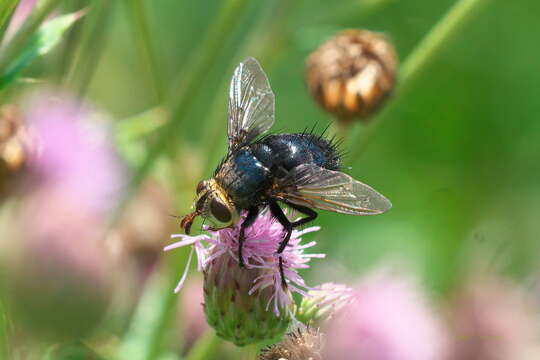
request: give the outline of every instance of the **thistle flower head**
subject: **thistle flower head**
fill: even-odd
[[[345,307],[355,301],[355,294],[353,289],[343,284],[331,283],[325,283],[308,291],[308,296],[303,297],[301,304],[296,315],[297,319],[305,324],[315,324],[329,319]]]
[[[306,254],[304,250],[315,245],[314,241],[301,245],[301,236],[310,232],[317,231],[318,227],[311,227],[301,231],[293,231],[289,244],[282,255],[287,286],[283,286],[279,268],[279,256],[275,254],[284,234],[282,226],[272,218],[268,212],[263,212],[246,231],[243,252],[245,268],[240,268],[238,256],[238,239],[242,220],[232,228],[215,231],[209,231],[209,235],[190,236],[179,234],[172,236],[183,240],[164,248],[167,250],[191,244],[198,257],[198,269],[205,274],[205,311],[209,322],[222,337],[232,340],[239,345],[271,338],[283,332],[291,321],[289,316],[294,306],[291,291],[306,295],[307,286],[297,270],[309,267],[308,262],[314,257],[323,257],[323,254]],[[186,277],[185,271],[175,291],[179,291]]]
[[[324,350],[328,359],[353,360],[359,359],[366,360],[433,360],[443,358],[446,340],[434,314],[430,309],[414,281],[406,277],[384,272],[374,274],[368,277],[355,288],[355,301],[342,309],[338,315],[331,319],[325,328],[327,339]]]

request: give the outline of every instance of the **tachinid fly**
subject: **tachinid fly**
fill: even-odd
[[[238,222],[242,211],[246,211],[246,216],[241,226],[239,242],[239,263],[243,267],[242,249],[245,229],[251,225],[263,209],[268,208],[272,215],[285,229],[284,239],[277,250],[278,254],[282,253],[290,238],[292,229],[315,219],[317,215],[313,208],[354,215],[373,215],[383,213],[392,207],[390,201],[370,187],[340,171],[341,159],[333,143],[320,136],[309,133],[283,134],[270,135],[256,139],[274,124],[274,96],[265,73],[255,59],[249,58],[236,67],[231,83],[228,106],[228,152],[211,179],[201,181],[198,185],[194,211],[182,219],[182,226],[188,234],[195,216],[201,216],[210,221],[213,230],[232,226]],[[307,216],[291,222],[277,203],[284,204]],[[282,258],[280,257],[281,276],[284,282]]]

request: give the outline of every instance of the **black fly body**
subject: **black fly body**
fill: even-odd
[[[334,138],[328,139],[324,137],[326,130],[320,135],[313,134],[314,129],[300,133],[281,133],[262,136],[274,123],[274,96],[265,73],[255,59],[249,58],[236,67],[231,83],[229,97],[228,138],[228,151],[217,167],[212,178],[200,182],[197,187],[197,197],[195,201],[195,211],[182,218],[182,226],[188,234],[195,217],[202,216],[208,220],[213,230],[234,226],[241,218],[240,213],[246,213],[240,229],[238,256],[240,265],[245,266],[242,252],[246,229],[251,226],[262,210],[267,209],[284,228],[284,237],[275,253],[281,254],[287,246],[293,229],[314,220],[317,216],[314,208],[350,215],[373,215],[383,213],[392,207],[390,201],[370,187],[342,172],[342,154],[337,149],[340,143]],[[285,205],[305,217],[291,222],[279,204]],[[280,272],[284,287],[286,282],[283,272],[283,258],[279,256]]]

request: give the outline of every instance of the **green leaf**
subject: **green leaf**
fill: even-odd
[[[0,1],[0,42],[2,41],[4,34],[8,27],[11,18],[20,0],[6,0],[4,1]]]
[[[42,360],[107,360],[98,354],[93,350],[82,342],[80,341],[76,341],[68,344],[57,345],[53,345],[43,356]]]
[[[53,49],[60,41],[63,34],[82,16],[81,12],[78,12],[70,14],[64,15],[43,23],[37,32],[31,39],[18,56],[11,62],[0,76],[0,90],[15,80],[20,73],[34,60],[39,56],[44,55]]]

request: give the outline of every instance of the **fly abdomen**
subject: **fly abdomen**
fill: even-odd
[[[334,145],[329,141],[317,135],[300,133],[298,134],[282,134],[270,135],[251,145],[250,147],[254,156],[268,169],[275,169],[281,167],[286,170],[290,170],[295,167],[302,164],[314,164],[321,167],[332,170],[339,170],[341,165],[340,157]]]

